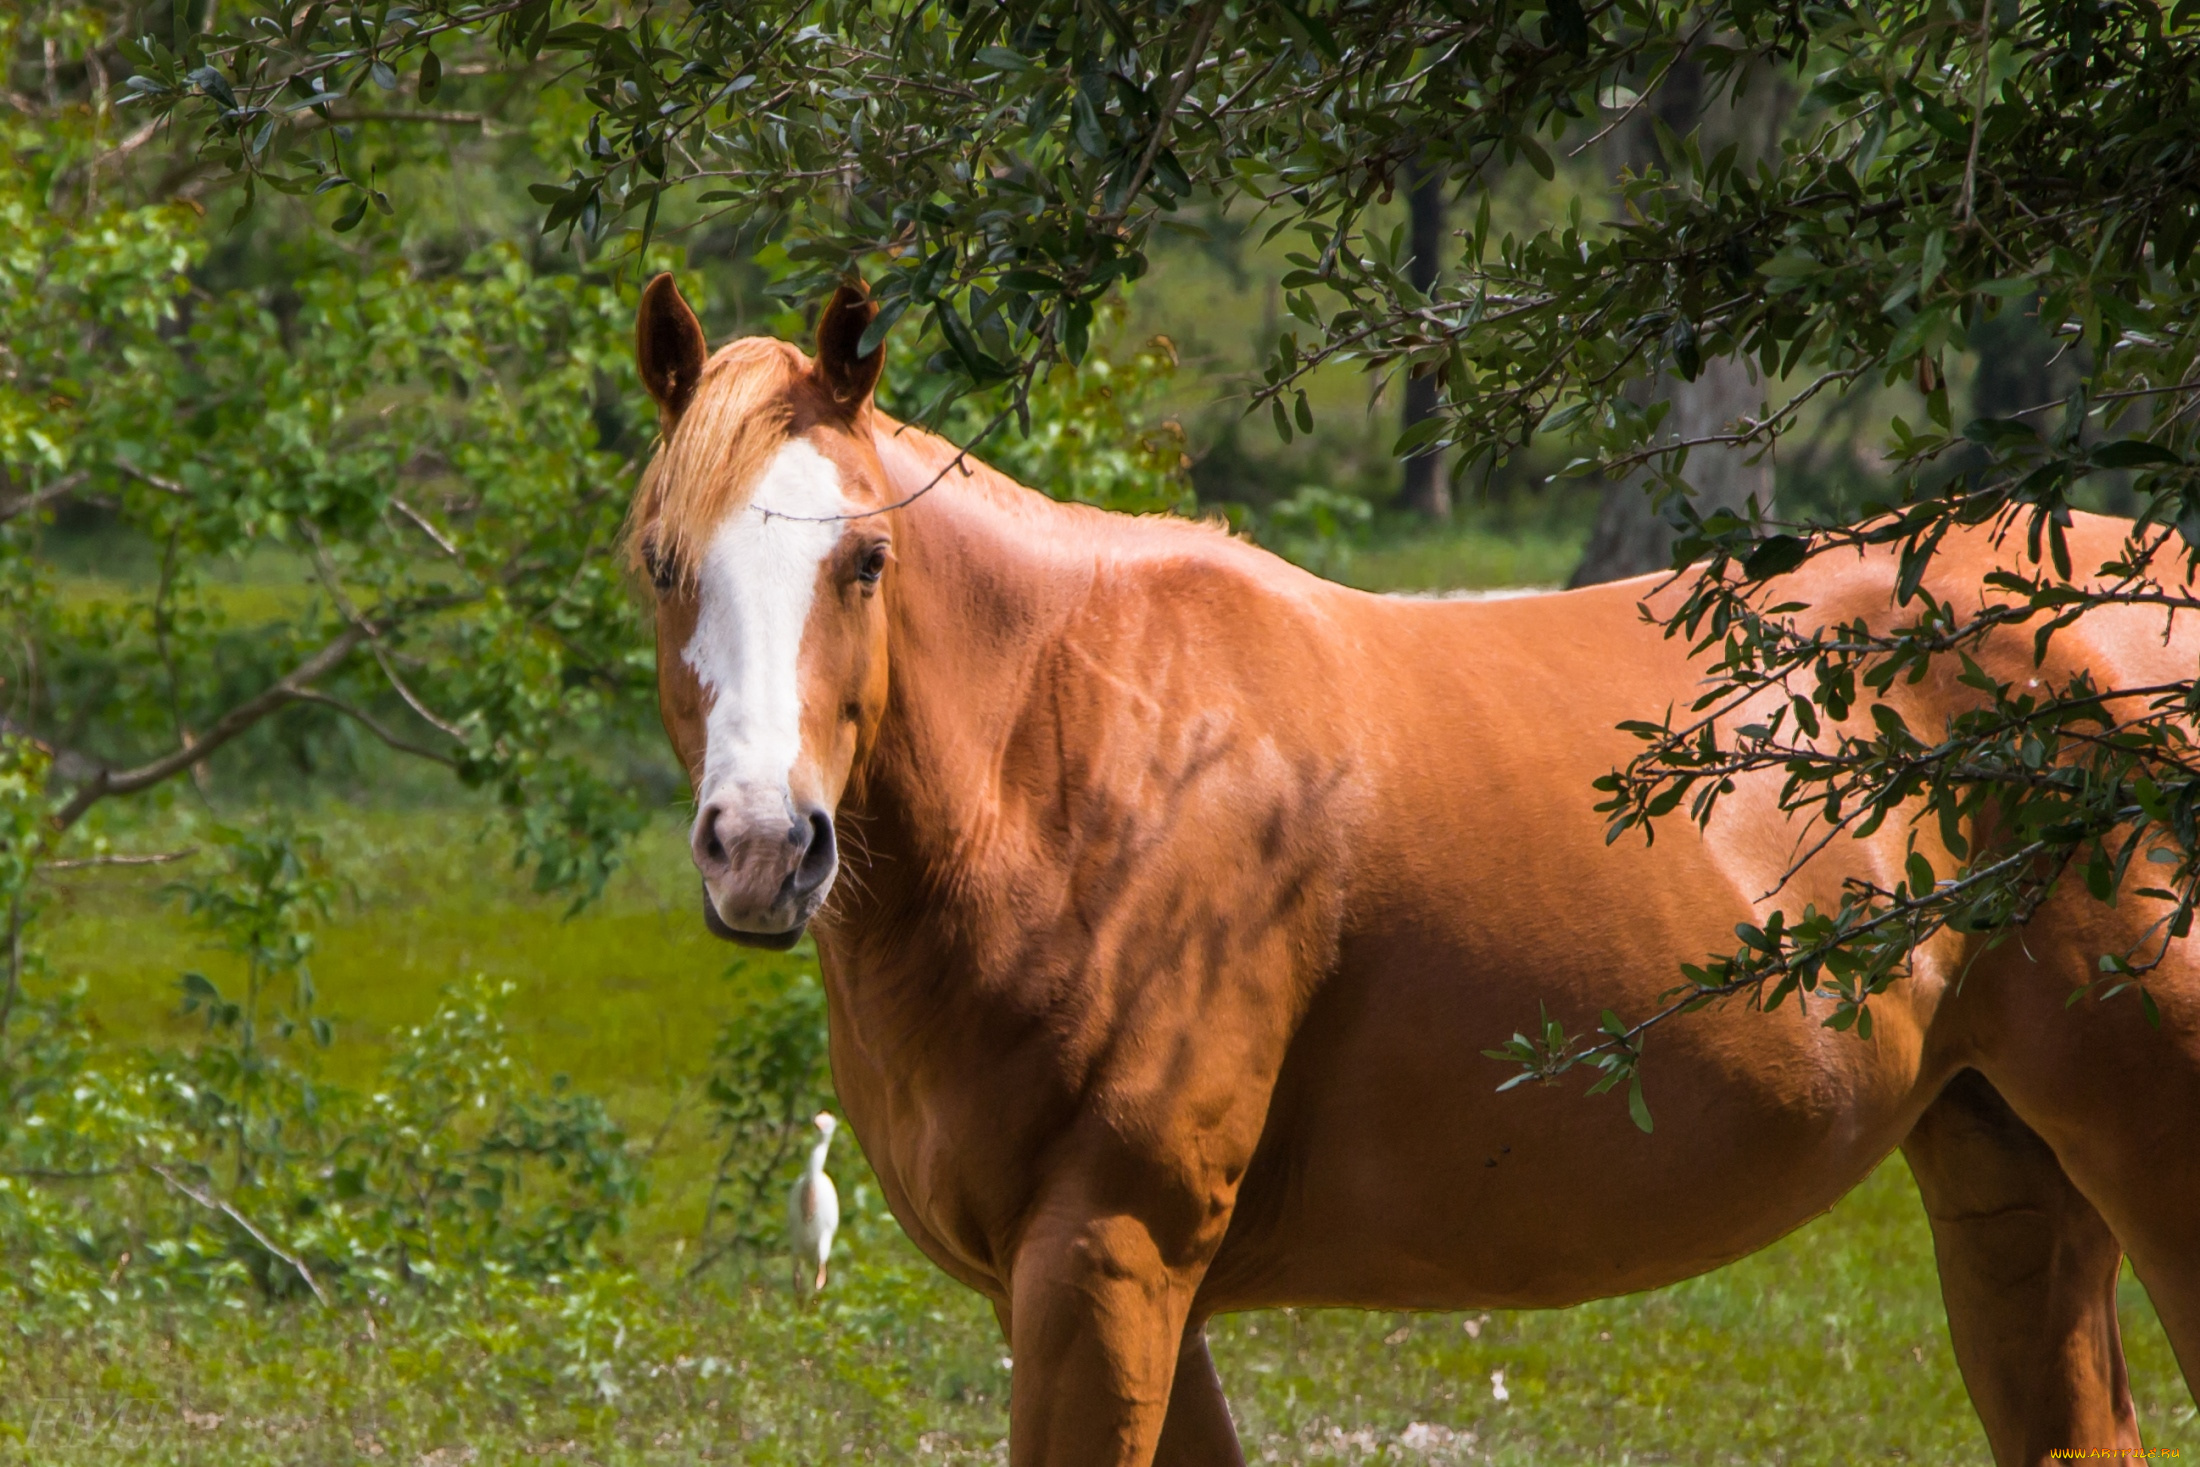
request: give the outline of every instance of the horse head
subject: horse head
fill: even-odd
[[[690,846],[703,883],[705,922],[716,935],[749,945],[784,949],[797,941],[831,892],[840,865],[834,815],[884,713],[887,687],[886,582],[892,561],[885,474],[872,443],[872,395],[883,364],[883,347],[858,351],[876,309],[858,286],[838,289],[820,316],[816,359],[777,339],[744,337],[710,355],[700,325],[669,275],[659,275],[644,292],[637,327],[639,373],[659,407],[662,435],[633,502],[627,532],[631,559],[654,592],[660,714],[696,796]]]

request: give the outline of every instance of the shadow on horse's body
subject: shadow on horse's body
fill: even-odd
[[[1824,1029],[1825,1000],[1758,1014],[1737,1002],[1660,1028],[1646,1074],[1656,1134],[1572,1086],[1495,1092],[1512,1068],[1480,1052],[1547,1010],[1573,1028],[1652,1009],[1684,960],[1732,948],[1734,923],[1760,916],[1797,842],[1769,779],[1744,779],[1709,828],[1605,846],[1590,783],[1638,747],[1613,725],[1691,700],[1698,673],[1636,609],[1653,582],[1485,604],[1386,600],[1325,583],[1215,530],[1052,503],[871,407],[878,359],[854,354],[869,308],[844,292],[823,317],[816,365],[779,343],[739,342],[713,358],[665,279],[645,299],[640,356],[669,434],[635,504],[635,545],[656,581],[664,719],[698,786],[696,853],[714,931],[781,946],[813,919],[829,995],[835,1085],[898,1219],[929,1257],[994,1301],[1015,1356],[1010,1457],[1019,1464],[1240,1461],[1200,1325],[1215,1312],[1287,1304],[1547,1307],[1669,1283],[1745,1255],[1821,1212],[1901,1145],[1926,1197],[1959,1361],[2000,1463],[2041,1462],[2053,1448],[2137,1445],[2113,1308],[2116,1267],[2128,1249],[2190,1376],[2200,1357],[2200,1174],[2186,1149],[2200,1113],[2200,980],[2181,946],[2153,979],[2160,1029],[2132,1002],[2064,1006],[2100,952],[2129,948],[2157,905],[2056,896],[2017,940],[1982,955],[1947,933],[1916,953],[1915,975],[1876,1001],[1870,1041]],[[2200,629],[2105,611],[2063,634],[2053,672],[2089,665],[2112,687],[2192,676]],[[1829,619],[1889,617],[1893,564],[1879,555],[1810,563],[1782,591]],[[1899,881],[1908,830],[1893,821],[1874,838],[1830,846],[1776,900],[1836,907],[1844,875]],[[2001,552],[1976,533],[1943,549],[1930,588],[1970,599]],[[1913,729],[1937,729],[1968,694],[1943,677],[1896,692]],[[2072,533],[2078,559],[2106,560],[2125,527],[2087,518]],[[1999,676],[2030,676],[2027,639],[2011,636],[1988,659]]]

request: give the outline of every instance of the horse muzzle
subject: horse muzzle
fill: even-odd
[[[782,950],[795,944],[828,894],[837,871],[837,846],[831,813],[819,808],[781,813],[778,817],[759,821],[715,800],[699,811],[691,839],[693,859],[702,878],[706,927],[716,936],[746,945]]]

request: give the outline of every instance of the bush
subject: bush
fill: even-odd
[[[364,1094],[321,1079],[317,1057],[334,1033],[312,1010],[310,917],[324,908],[329,885],[312,846],[274,823],[257,831],[221,831],[226,867],[217,879],[178,889],[190,911],[246,960],[246,988],[232,997],[198,972],[181,977],[182,1008],[205,1017],[206,1041],[191,1050],[116,1053],[96,1046],[78,1017],[75,993],[13,988],[0,1037],[0,1295],[19,1305],[89,1307],[133,1296],[316,1295],[324,1302],[447,1289],[482,1278],[547,1279],[600,1266],[599,1241],[617,1234],[645,1186],[622,1132],[596,1098],[572,1092],[560,1076],[538,1090],[511,1056],[501,1013],[512,988],[479,980],[452,986],[429,1021],[410,1028]],[[271,991],[287,980],[288,997],[271,1003]]]
[[[706,1094],[712,1106],[712,1134],[721,1147],[698,1238],[696,1273],[741,1251],[753,1258],[783,1242],[783,1189],[793,1161],[813,1138],[808,1122],[818,1111],[835,1106],[828,1069],[825,999],[817,980],[807,973],[770,990],[724,1025],[716,1042]]]

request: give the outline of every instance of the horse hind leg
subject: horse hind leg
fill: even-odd
[[[2140,1443],[2114,1304],[2122,1251],[2104,1219],[2074,1186],[2046,1142],[2022,1122],[1984,1076],[1968,1069],[1955,1076],[1902,1144],[1930,1218],[1942,1290],[1957,1361],[1999,1467],[2036,1467],[2057,1448],[2137,1448]]]

